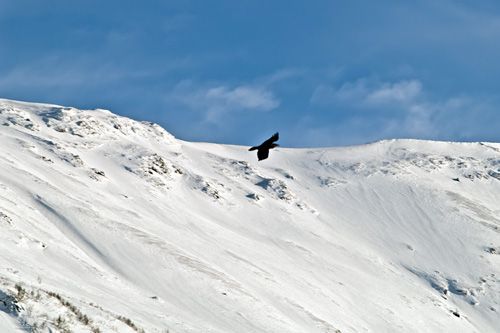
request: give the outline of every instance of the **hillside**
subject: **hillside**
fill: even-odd
[[[78,110],[74,108],[0,100],[0,331],[153,332],[495,332],[500,325],[500,143],[462,143],[403,140],[384,141],[360,146],[323,149],[273,149],[268,160],[257,162],[256,152],[248,152],[248,147],[186,142],[176,139],[158,125],[130,120],[103,110]]]

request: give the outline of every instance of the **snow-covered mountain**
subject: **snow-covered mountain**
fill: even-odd
[[[256,154],[245,147],[179,141],[155,124],[138,122],[101,110],[78,110],[74,108],[0,100],[0,332],[202,332],[497,332],[500,325],[500,143],[460,143],[401,140],[384,141],[361,146],[324,149],[274,149],[269,159],[258,163]]]

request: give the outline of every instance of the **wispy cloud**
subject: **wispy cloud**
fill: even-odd
[[[257,85],[245,85],[232,86],[224,84],[204,85],[197,84],[192,81],[181,81],[167,97],[167,102],[173,102],[189,108],[192,110],[205,113],[205,120],[212,122],[218,121],[220,117],[229,113],[240,112],[264,112],[272,110],[278,107],[280,103],[279,99],[269,90],[266,87]]]
[[[210,88],[206,91],[205,96],[206,100],[217,107],[224,109],[228,109],[233,108],[237,110],[240,109],[249,109],[267,111],[274,109],[279,105],[279,101],[274,97],[272,93],[261,87],[239,86],[234,88],[230,88],[226,86],[217,86],[219,87]]]
[[[316,88],[311,98],[311,103],[315,104],[324,105],[342,103],[347,103],[361,107],[373,107],[395,105],[406,105],[410,104],[418,99],[422,92],[422,85],[420,81],[416,80],[407,80],[395,82],[374,83],[367,79],[360,79],[354,82],[347,82],[337,89],[333,87],[325,85],[321,85]]]
[[[409,103],[415,100],[421,92],[422,85],[420,81],[414,80],[409,81],[404,81],[393,83],[385,83],[373,91],[370,92],[366,97],[366,102],[370,105],[382,105],[390,103]]]
[[[371,79],[363,78],[352,82],[345,82],[338,88],[325,85],[318,86],[314,92],[310,101],[313,106],[330,108],[334,112],[339,109],[348,114],[343,123],[351,127],[355,124],[359,131],[363,131],[368,138],[371,132],[376,139],[387,138],[407,137],[431,139],[443,139],[449,137],[457,139],[468,139],[467,129],[478,129],[492,111],[488,104],[482,103],[472,97],[462,96],[452,96],[445,98],[437,98],[426,92],[421,81],[415,79],[392,82],[376,82]],[[475,117],[476,113],[486,117]]]

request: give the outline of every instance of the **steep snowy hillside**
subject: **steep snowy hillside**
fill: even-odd
[[[453,143],[406,140],[384,141],[362,146],[326,149],[274,149],[269,159],[261,162],[244,147],[178,141],[157,125],[133,121],[102,110],[82,111],[71,108],[0,100],[0,331],[72,332],[497,332],[500,322],[500,143]]]

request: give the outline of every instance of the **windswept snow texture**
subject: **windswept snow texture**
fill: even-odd
[[[500,317],[500,143],[456,143],[403,140],[384,141],[362,146],[326,149],[276,149],[268,160],[258,163],[247,147],[185,142],[176,139],[157,125],[133,121],[102,110],[78,110],[73,108],[0,100],[0,327],[1,331],[149,332],[498,332]]]

